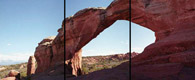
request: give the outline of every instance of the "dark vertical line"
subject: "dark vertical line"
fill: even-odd
[[[130,48],[129,51],[129,57],[130,55],[129,59],[130,58],[129,62],[130,60],[129,65],[129,69],[130,67],[129,72],[130,76],[129,74],[129,80],[132,80],[130,79],[131,77],[131,0],[128,1],[130,1],[129,4],[129,22],[130,20],[129,25],[130,28],[128,29],[130,30],[129,35],[130,36],[129,39],[130,42],[129,43]]]
[[[66,0],[64,0],[64,18],[63,22],[64,26],[64,80],[66,80],[66,73],[65,62],[66,58],[65,60],[66,56],[65,57],[66,52],[66,39],[65,41],[66,37],[65,39],[66,35],[66,31],[65,27],[66,29],[65,23],[66,19],[65,21],[66,15],[66,9],[65,11],[66,7],[65,4],[66,6]]]

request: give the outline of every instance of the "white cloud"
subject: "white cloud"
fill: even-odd
[[[34,54],[32,53],[16,53],[8,54],[4,54],[0,53],[0,65],[3,64],[11,64],[15,62],[27,62],[29,57],[30,56]]]

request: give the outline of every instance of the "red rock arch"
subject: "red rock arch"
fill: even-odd
[[[72,62],[72,64],[74,64],[74,60],[73,59],[77,60],[77,62],[81,62],[77,59],[79,58],[75,59],[75,57],[76,55],[81,54],[81,52],[77,52],[90,41],[96,37],[100,33],[114,23],[115,21],[120,20],[129,20],[129,0],[115,0],[106,8],[88,8],[81,10],[78,12],[73,16],[66,18],[65,23],[66,24],[65,26],[66,38],[65,36],[66,44],[66,63],[68,63]],[[80,65],[81,64],[75,63],[79,65],[70,65],[78,68],[73,69],[73,73],[71,74],[77,75],[77,71],[80,67]],[[77,53],[79,54],[75,54],[76,53]],[[77,57],[79,57],[78,55]]]
[[[183,55],[187,56],[188,55],[184,53],[187,51],[193,50],[195,49],[194,45],[195,41],[195,13],[195,1],[191,0],[192,1],[186,0],[137,0],[131,0],[131,21],[145,27],[150,29],[155,32],[156,39],[155,43],[152,44],[145,48],[144,52],[140,55],[132,59],[132,62],[139,62],[143,64],[153,63],[165,63],[174,62],[172,59],[172,55],[176,53],[180,53]]]

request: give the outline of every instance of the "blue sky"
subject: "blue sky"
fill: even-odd
[[[0,65],[17,63],[18,62],[27,62],[29,56],[34,54],[35,49],[40,41],[47,37],[57,35],[57,31],[61,26],[62,22],[64,18],[64,0],[0,0],[0,47],[1,45],[0,52]]]
[[[136,52],[141,53],[144,49],[144,48],[155,41],[155,37],[154,32],[144,27],[143,27],[131,22],[131,45],[132,49],[131,47],[131,52]]]
[[[113,54],[124,53],[130,52],[129,51],[129,21],[121,20],[114,23],[114,24],[105,30],[101,33],[96,38],[91,41],[85,46],[81,49],[83,50],[82,55],[85,56],[105,55]],[[72,16],[73,15],[80,10],[90,7],[106,7],[114,0],[87,0],[83,1],[77,0],[66,0],[66,17]]]

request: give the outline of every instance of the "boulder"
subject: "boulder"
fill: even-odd
[[[11,70],[8,74],[7,76],[10,77],[15,77],[19,74],[21,74],[19,72],[15,70]]]

